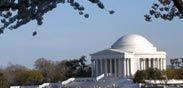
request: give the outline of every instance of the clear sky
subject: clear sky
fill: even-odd
[[[167,59],[179,57],[183,57],[183,26],[183,20],[175,19],[171,22],[160,20],[162,19],[156,19],[149,23],[144,20],[144,14],[148,13],[148,11],[155,0],[103,0],[104,3],[107,9],[112,9],[116,12],[114,15],[110,15],[105,11],[98,8],[94,5],[85,1],[82,2],[86,8],[86,12],[90,14],[89,20],[84,18],[84,17],[79,15],[77,11],[75,11],[67,4],[61,4],[55,9],[44,16],[44,24],[41,26],[36,26],[36,22],[32,22],[17,29],[12,31],[7,30],[4,34],[0,35],[0,65],[4,67],[9,63],[17,64],[21,64],[26,66],[32,68],[35,60],[42,57],[56,61],[66,59],[76,59],[83,55],[87,55],[87,60],[91,60],[89,54],[101,50],[108,48],[119,38],[124,35],[129,34],[139,34],[145,37],[156,46],[158,50],[162,50],[167,52]],[[34,37],[32,35],[33,30],[38,30],[38,34]]]

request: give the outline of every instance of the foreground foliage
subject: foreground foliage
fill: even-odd
[[[183,1],[181,0],[156,0],[159,2],[153,3],[153,4],[150,10],[149,9],[149,14],[146,14],[145,16],[145,20],[147,21],[151,21],[153,17],[154,18],[160,18],[166,21],[170,21],[174,19],[176,17],[180,19],[182,19],[183,17]]]
[[[37,21],[37,25],[42,25],[43,23],[43,16],[48,12],[53,10],[54,9],[59,5],[57,4],[66,4],[66,3],[70,4],[71,7],[73,7],[73,9],[78,11],[79,14],[85,16],[83,17],[88,18],[89,16],[89,14],[84,12],[85,8],[84,6],[80,4],[80,1],[72,0],[0,0],[0,19],[2,24],[3,24],[1,28],[0,26],[0,34],[3,33],[4,29],[7,28],[12,29],[16,29],[21,26],[28,23],[29,22],[35,20]],[[100,9],[104,9],[105,8],[103,4],[100,0],[87,0],[93,4],[97,5]],[[112,14],[115,12],[111,10],[109,13]],[[37,33],[35,32],[32,34],[34,35]]]
[[[26,24],[34,20],[37,22],[37,25],[42,25],[43,23],[43,17],[47,12],[51,11],[56,8],[59,4],[64,4],[68,3],[73,9],[78,11],[79,14],[85,16],[83,17],[88,18],[89,16],[89,14],[84,11],[85,9],[86,8],[82,5],[81,5],[79,0],[0,0],[0,20],[2,24],[0,28],[0,34],[4,32],[4,29],[8,28],[12,30],[12,29],[16,29],[21,26]],[[153,7],[149,10],[149,14],[146,14],[145,16],[145,20],[147,21],[151,21],[151,18],[160,18],[162,19],[171,21],[175,17],[177,17],[181,19],[183,18],[183,1],[181,0],[157,0],[157,3],[153,3],[152,6]],[[105,9],[105,11],[106,11],[104,4],[99,0],[86,0],[93,4],[97,6],[101,9]],[[110,14],[113,14],[115,12],[112,10],[107,10]],[[33,32],[33,36],[34,36],[38,33],[36,32],[37,31]]]

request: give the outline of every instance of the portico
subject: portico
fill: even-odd
[[[92,68],[92,76],[97,76],[103,74],[105,74],[105,76],[120,77],[133,77],[133,76],[137,70],[144,70],[148,68],[156,68],[161,70],[165,70],[166,68],[166,52],[158,51],[157,50],[148,40],[143,37],[142,36],[133,34],[134,35],[127,35],[122,37],[112,45],[110,49],[106,49],[93,54],[91,54]]]

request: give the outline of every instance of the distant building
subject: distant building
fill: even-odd
[[[166,68],[166,52],[162,51],[157,51],[157,48],[145,38],[139,35],[135,34],[129,34],[131,35],[126,35],[118,39],[111,47],[112,48],[107,49],[91,54],[92,68],[92,76],[94,77],[98,76],[102,74],[105,74],[105,76],[118,77],[133,77],[137,70],[144,70],[148,68],[156,68],[161,70],[165,70]]]

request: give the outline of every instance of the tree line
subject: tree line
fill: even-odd
[[[54,61],[43,58],[40,58],[35,61],[33,69],[30,69],[22,65],[16,64],[17,65],[11,64],[9,65],[5,68],[1,68],[0,71],[0,88],[8,88],[9,86],[24,85],[36,85],[41,84],[47,82],[60,82],[65,80],[71,77],[91,77],[91,70],[90,66],[86,64],[86,61],[85,56],[83,56],[78,59],[66,60],[58,61]]]
[[[181,68],[183,67],[183,58],[172,58],[174,59],[170,59],[171,67],[172,69]]]
[[[160,69],[154,68],[149,68],[145,70],[138,70],[135,74],[133,80],[133,82],[142,83],[146,80],[156,80],[167,79],[165,80],[170,79],[183,79],[183,74],[182,76],[183,72],[183,58],[174,58],[170,59],[170,62],[171,66],[167,66],[167,69],[162,71]]]

